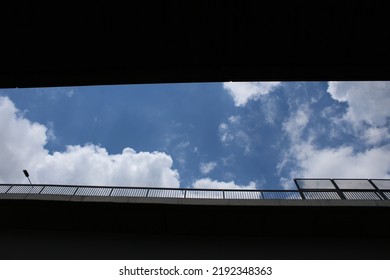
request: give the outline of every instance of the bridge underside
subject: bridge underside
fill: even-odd
[[[137,1],[123,8],[111,6],[109,0],[93,6],[80,4],[64,6],[46,14],[47,6],[41,7],[36,3],[17,7],[5,22],[2,34],[3,43],[1,56],[0,87],[33,87],[149,83],[238,81],[259,80],[295,81],[316,80],[389,80],[390,55],[388,51],[390,45],[387,36],[387,8],[381,4],[336,6],[325,4],[319,9],[304,5],[286,4],[274,6],[263,1],[256,4],[227,1],[206,4],[181,1],[175,4],[164,2],[152,5],[147,1]],[[368,21],[368,15],[374,15]]]
[[[186,259],[367,259],[388,258],[390,251],[389,230],[385,217],[389,217],[390,207],[382,206],[362,206],[358,203],[354,206],[331,206],[321,203],[316,204],[266,205],[210,205],[147,203],[78,202],[43,200],[0,200],[1,221],[0,226],[0,256],[4,259]]]

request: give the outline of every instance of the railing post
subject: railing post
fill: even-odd
[[[388,200],[388,199],[384,193],[373,183],[371,179],[368,179],[368,181],[375,189],[379,194],[383,200]]]
[[[336,189],[336,193],[337,192],[341,199],[345,200],[347,199],[343,193],[334,181],[333,179],[330,179],[331,182]]]
[[[306,198],[302,190],[300,188],[298,191],[302,199],[302,200],[306,200]]]
[[[298,190],[298,192],[303,200],[306,200],[306,198],[304,194],[296,180],[297,179],[293,179],[294,182]]]

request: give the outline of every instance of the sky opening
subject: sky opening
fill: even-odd
[[[294,189],[293,178],[390,178],[390,81],[372,82],[243,82],[160,84],[9,89],[0,89],[0,183],[28,183],[21,170],[28,169],[32,183],[47,184],[97,185],[237,189]]]

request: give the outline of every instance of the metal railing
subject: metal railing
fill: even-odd
[[[390,200],[390,179],[316,179],[298,178],[294,180],[297,189],[291,190],[277,190],[255,189],[251,190],[229,189],[205,189],[183,188],[165,188],[143,187],[103,186],[52,185],[40,184],[0,184],[0,195],[10,195],[14,194],[37,195],[41,196],[48,195],[116,197],[155,198],[203,199],[242,199],[246,200],[251,199],[260,199],[265,200],[269,199],[294,200]]]

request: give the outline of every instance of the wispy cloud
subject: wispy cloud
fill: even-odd
[[[205,174],[209,174],[212,171],[217,167],[217,163],[215,162],[201,162],[199,167],[202,174],[207,175]]]
[[[364,133],[364,138],[367,143],[372,145],[379,144],[384,141],[386,141],[390,139],[390,135],[389,128],[387,127],[383,127],[379,128],[375,127],[371,127],[367,129],[366,129]]]
[[[75,93],[75,88],[71,87],[55,87],[53,88],[37,88],[36,90],[39,95],[47,97],[48,99],[55,100],[64,95],[69,98],[71,98]]]
[[[310,111],[308,105],[304,105],[300,107],[299,106],[298,110],[293,113],[287,120],[283,122],[282,127],[282,128],[288,136],[290,139],[293,145],[300,139],[303,131],[309,122],[310,115]]]
[[[220,139],[223,144],[227,145],[231,143],[234,143],[243,148],[245,154],[249,154],[251,151],[251,139],[249,135],[244,131],[242,126],[240,122],[240,116],[232,116],[229,117],[227,122],[223,122],[219,125],[218,130],[219,135]]]
[[[55,141],[56,139],[56,137],[54,131],[54,123],[51,121],[50,120],[47,124],[47,132],[46,130],[47,140],[50,141]]]
[[[221,142],[222,142],[226,144],[230,142],[234,139],[234,136],[230,131],[228,124],[223,122],[219,125],[218,129]]]

